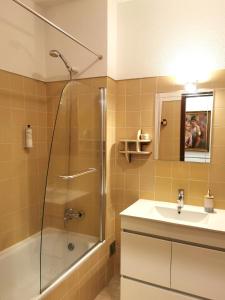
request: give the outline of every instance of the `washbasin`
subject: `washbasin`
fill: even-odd
[[[169,223],[174,224],[181,226],[188,226],[193,228],[197,228],[211,230],[225,233],[225,210],[217,209],[214,210],[214,213],[208,213],[204,211],[204,207],[185,204],[181,210],[181,212],[179,215],[177,208],[177,202],[172,202],[160,201],[144,199],[140,199],[119,214],[123,217],[128,217],[128,221],[132,217],[136,218],[136,220],[145,220]]]
[[[195,223],[203,223],[207,222],[208,216],[208,214],[203,212],[188,210],[184,208],[183,207],[180,214],[179,214],[176,207],[169,207],[161,206],[155,205],[157,206],[154,206],[152,211],[151,212],[153,215],[153,217],[165,219],[170,220],[186,222]]]

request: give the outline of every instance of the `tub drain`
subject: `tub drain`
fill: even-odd
[[[75,247],[75,245],[71,242],[72,243],[68,243],[68,249],[69,251],[73,251]]]

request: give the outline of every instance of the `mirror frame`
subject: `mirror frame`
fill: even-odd
[[[154,160],[169,161],[191,162],[184,160],[185,152],[185,127],[186,111],[185,113],[186,107],[186,99],[188,98],[197,97],[212,96],[214,100],[214,96],[214,89],[200,89],[194,93],[190,93],[180,90],[172,92],[160,93],[156,93],[155,98],[155,118],[154,141],[155,139],[154,146]],[[159,119],[161,115],[161,111],[162,107],[163,99],[168,99],[170,98],[176,100],[180,99],[181,103],[181,110],[180,133],[180,160],[163,160],[159,158],[159,148],[160,136],[159,132],[161,127],[160,124]],[[212,141],[213,121],[212,123],[213,117],[214,102],[213,100],[213,104],[212,111],[210,121],[210,132],[209,153],[212,146]],[[212,157],[212,153],[210,153],[210,161]],[[183,149],[183,153],[181,153],[181,149]],[[204,163],[210,163],[209,161]],[[193,161],[195,163],[197,162]]]

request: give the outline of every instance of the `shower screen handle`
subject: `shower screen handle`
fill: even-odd
[[[97,171],[95,168],[89,168],[73,175],[71,175],[65,176],[61,175],[58,177],[64,180],[69,180],[77,178],[86,174],[88,174],[93,173]]]

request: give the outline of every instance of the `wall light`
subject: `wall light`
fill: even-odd
[[[197,81],[193,82],[186,82],[184,86],[186,92],[190,93],[194,93],[197,92]]]
[[[199,83],[206,82],[210,79],[212,71],[216,68],[213,67],[215,66],[213,58],[212,53],[200,45],[195,44],[197,43],[192,43],[191,45],[187,45],[178,49],[174,57],[170,62],[171,70],[170,74],[173,74],[177,83],[183,85],[189,89],[193,89],[197,82]]]

